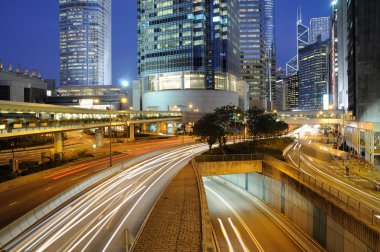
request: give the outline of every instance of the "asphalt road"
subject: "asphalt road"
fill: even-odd
[[[206,144],[194,144],[183,147],[179,147],[175,149],[148,159],[133,166],[117,174],[76,199],[28,233],[25,234],[6,249],[12,249],[12,251],[120,251],[120,240],[126,229],[135,237],[148,213],[156,200],[174,175],[185,165],[189,162],[190,158],[198,153],[207,149]]]
[[[0,191],[0,202],[2,203],[0,207],[0,229],[4,227],[34,208],[58,194],[99,172],[109,167],[109,157],[103,157],[71,165],[54,172],[42,178]],[[142,142],[136,142],[129,144],[120,144],[112,148],[120,153],[113,156],[113,165],[129,160],[139,155],[161,149],[182,144],[182,139],[174,138],[173,139],[157,140]],[[188,138],[186,142],[191,141]]]
[[[239,193],[210,179],[204,179],[206,190],[208,205],[211,219],[221,251],[304,251],[299,244],[294,241],[289,234],[270,218],[255,204]]]
[[[380,198],[374,196],[361,189],[361,188],[348,183],[343,179],[345,175],[341,174],[339,177],[334,173],[329,171],[329,163],[333,165],[334,161],[332,154],[329,151],[327,147],[317,146],[308,140],[303,140],[299,143],[294,143],[292,147],[287,150],[284,154],[285,159],[291,164],[296,167],[300,164],[302,171],[318,179],[326,184],[334,187],[354,199],[359,200],[380,214]]]

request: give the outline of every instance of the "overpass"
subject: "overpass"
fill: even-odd
[[[110,128],[119,127],[129,127],[130,139],[134,139],[135,125],[140,125],[143,132],[148,132],[147,128],[149,124],[155,124],[156,132],[164,131],[168,133],[170,125],[170,133],[174,134],[176,128],[174,123],[182,121],[182,113],[169,111],[139,111],[117,110],[104,110],[42,104],[4,101],[0,101],[0,140],[14,138],[31,135],[52,133],[54,136],[54,145],[55,153],[62,153],[62,132],[73,131],[87,129],[99,129],[101,139],[102,138],[106,127]]]

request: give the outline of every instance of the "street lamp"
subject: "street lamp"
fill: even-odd
[[[111,109],[111,105],[105,108],[109,111],[109,164],[111,168],[112,166],[112,127],[111,129],[112,125],[112,118]]]

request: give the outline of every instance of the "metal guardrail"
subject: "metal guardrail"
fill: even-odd
[[[219,162],[232,161],[244,161],[259,160],[263,160],[264,156],[263,154],[234,154],[230,155],[204,155],[196,156],[195,159],[196,162],[216,162],[221,161]]]
[[[213,156],[211,155],[199,156],[195,158],[195,162],[206,162],[229,161],[263,160],[263,162],[271,162],[274,167],[305,185],[317,193],[339,206],[343,209],[351,212],[356,216],[364,220],[373,225],[380,227],[380,211],[372,208],[368,204],[345,193],[333,186],[331,186],[318,179],[303,172],[301,170],[274,158],[263,154],[232,154],[230,155],[217,155]]]

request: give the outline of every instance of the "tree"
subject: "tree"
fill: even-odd
[[[218,139],[222,136],[224,131],[222,127],[218,124],[218,116],[214,113],[210,114],[206,114],[194,124],[193,131],[194,135],[199,136],[202,140],[207,142],[209,146],[210,151],[212,146],[214,144],[215,144]]]
[[[241,130],[243,126],[241,118],[242,113],[243,114],[239,108],[235,106],[230,105],[226,105],[215,109],[214,115],[215,114],[217,118],[217,123],[223,130],[223,131],[218,139],[219,143],[222,148],[225,146],[227,139],[228,135],[230,135],[236,132]]]
[[[266,137],[276,135],[283,131],[288,129],[288,125],[285,122],[277,120],[277,115],[273,113],[267,113],[263,110],[254,107],[246,110],[247,125],[254,139],[261,135]]]

